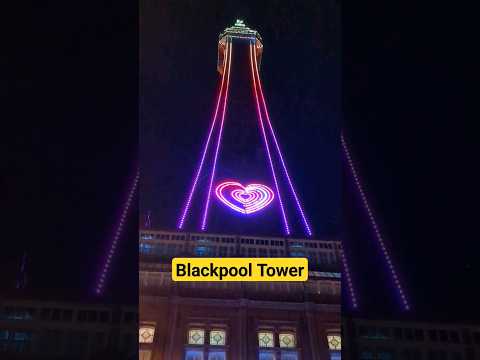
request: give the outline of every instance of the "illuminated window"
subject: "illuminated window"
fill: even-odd
[[[185,350],[185,360],[226,360],[226,350],[222,347],[226,345],[226,331],[220,329],[190,328],[188,331],[188,345]]]
[[[194,349],[187,349],[186,352],[185,360],[204,360],[204,353],[202,348],[202,350]]]
[[[211,330],[210,333],[210,345],[215,345],[224,346],[225,344],[226,332],[223,330]]]
[[[259,360],[275,360],[275,355],[273,351],[267,351],[263,350],[259,352]]]
[[[296,346],[295,343],[295,335],[291,333],[280,333],[279,336],[279,341],[280,347],[287,348],[293,348]]]
[[[263,348],[268,347],[266,348],[273,347],[274,347],[274,337],[273,332],[258,332],[258,335],[259,347]]]
[[[205,331],[202,329],[190,329],[188,333],[188,343],[192,345],[203,345],[205,341]]]
[[[154,335],[155,331],[155,327],[153,326],[141,326],[139,329],[139,343],[153,343]]]
[[[226,356],[225,351],[219,351],[215,350],[213,351],[209,351],[208,356],[208,360],[226,360]]]
[[[341,336],[339,335],[328,335],[327,338],[330,351],[331,350],[341,350]]]
[[[151,358],[151,350],[144,350],[140,349],[139,352],[139,360],[150,360]]]
[[[327,335],[327,340],[330,352],[330,359],[333,360],[341,360],[341,336],[337,334],[330,334],[332,335]]]
[[[281,355],[280,360],[298,360],[297,352],[295,351],[286,351],[288,352],[282,351]]]

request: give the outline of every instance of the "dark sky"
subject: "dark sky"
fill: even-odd
[[[137,35],[138,14],[135,7],[116,8],[117,16],[112,16],[112,7],[96,3],[94,12],[87,3],[77,7],[50,4],[38,9],[20,9],[25,25],[16,24],[15,39],[9,52],[7,93],[12,96],[8,104],[8,131],[3,131],[2,154],[8,156],[2,163],[2,250],[0,254],[0,290],[10,292],[14,283],[16,270],[23,252],[28,252],[28,292],[34,296],[77,299],[91,297],[96,278],[129,184],[138,164],[137,137],[138,132],[137,113],[138,46]],[[115,281],[124,285],[110,287],[106,297],[117,293],[116,301],[136,302],[138,257],[138,248],[136,242],[136,216],[132,216],[113,266]]]
[[[475,168],[478,143],[471,128],[467,108],[467,86],[470,73],[468,62],[468,22],[458,17],[461,12],[438,5],[434,15],[427,6],[412,8],[402,3],[390,3],[373,7],[363,4],[350,4],[343,15],[343,106],[347,131],[381,227],[391,248],[413,306],[412,318],[480,320],[478,284],[479,275],[477,229],[478,174]],[[357,234],[351,242],[356,260],[368,263],[356,276],[365,278],[370,273],[369,282],[362,281],[361,291],[370,308],[381,308],[382,298],[373,295],[382,280],[376,269],[385,269],[380,264],[366,260],[378,250],[368,238],[371,232],[364,224],[366,217],[357,211],[349,229]],[[443,14],[448,12],[449,26],[445,26]],[[351,189],[351,183],[346,182],[346,190]]]
[[[172,2],[160,8],[155,1],[142,1],[140,46],[141,66],[141,130],[142,192],[141,209],[143,213],[151,210],[155,225],[164,228],[175,228],[198,162],[214,109],[219,77],[216,70],[218,34],[240,17],[249,26],[259,31],[264,42],[261,73],[267,104],[290,172],[317,236],[330,237],[338,234],[339,219],[340,177],[338,138],[340,123],[340,75],[339,20],[334,1],[319,2],[311,1],[300,2],[286,1],[243,5],[232,1],[213,1],[207,5],[194,2]],[[259,132],[249,81],[249,70],[245,50],[238,44],[233,48],[232,82],[225,126],[225,133],[218,163],[218,179],[229,178],[255,180],[256,172],[238,165],[241,151],[254,167],[265,169],[259,179],[273,187]],[[258,225],[248,231],[255,233],[281,234],[282,225],[277,221],[276,206],[264,211],[251,221]],[[235,232],[230,224],[237,219],[212,199],[210,231]],[[193,208],[186,228],[198,231],[201,208]],[[204,204],[206,180],[198,185],[196,204]],[[238,137],[249,137],[252,143],[238,146]],[[250,157],[251,147],[259,150],[259,157]],[[240,109],[250,107],[252,111],[243,113]],[[299,225],[296,233],[304,235]]]
[[[23,251],[30,253],[30,292],[47,296],[87,297],[139,158],[146,175],[142,179],[142,210],[153,210],[156,224],[172,228],[185,195],[212,110],[217,81],[216,64],[216,40],[219,32],[239,17],[261,32],[266,47],[261,72],[271,113],[293,175],[318,234],[337,234],[341,220],[335,207],[336,196],[331,194],[332,186],[344,190],[349,212],[348,230],[353,272],[364,308],[394,315],[398,310],[361,207],[348,179],[339,187],[341,166],[337,138],[341,100],[346,132],[373,205],[414,308],[411,317],[422,318],[478,320],[480,299],[475,287],[479,277],[477,215],[476,133],[468,127],[466,105],[468,21],[462,26],[454,11],[448,8],[450,26],[446,26],[444,18],[429,11],[390,2],[384,5],[361,3],[343,5],[341,35],[334,1],[272,1],[252,4],[218,0],[205,5],[194,1],[142,2],[140,52],[137,40],[137,4],[111,6],[96,4],[94,12],[86,3],[76,9],[69,4],[22,12],[25,21],[34,25],[31,34],[19,28],[14,45],[19,56],[6,61],[13,76],[6,81],[7,93],[20,95],[7,104],[13,108],[6,118],[12,131],[3,131],[2,154],[8,156],[2,163],[2,242],[0,279],[2,292],[11,289],[14,272]],[[136,219],[133,215],[121,244],[112,284],[106,299],[135,302],[137,267]],[[142,85],[138,104],[138,63]],[[137,154],[138,130],[142,146]],[[342,38],[342,53],[338,48],[340,34]],[[52,22],[44,20],[56,13]],[[139,105],[141,121],[138,129]]]

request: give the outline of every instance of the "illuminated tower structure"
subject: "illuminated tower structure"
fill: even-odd
[[[342,249],[339,241],[315,238],[289,171],[269,115],[259,75],[263,46],[261,35],[238,21],[219,35],[218,50],[219,88],[211,123],[175,231],[167,231],[148,226],[140,230],[140,327],[139,332],[140,360],[316,360],[339,359],[341,346],[340,327],[340,264],[342,260]],[[305,282],[277,282],[267,283],[245,282],[171,282],[171,258],[182,257],[309,257],[309,280]]]
[[[301,234],[308,237],[314,235],[289,171],[270,117],[261,82],[259,71],[263,50],[262,39],[258,32],[249,28],[240,20],[220,34],[218,46],[218,61],[217,68],[220,75],[219,88],[216,104],[201,155],[179,217],[177,226],[178,230],[223,231],[273,234],[287,236],[294,234]],[[234,217],[229,214],[230,210],[239,216]]]

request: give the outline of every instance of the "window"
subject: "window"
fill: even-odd
[[[282,351],[280,359],[283,360],[298,360],[297,353],[296,351]]]
[[[226,332],[223,330],[214,330],[210,331],[210,345],[214,345],[223,346],[225,345]]]
[[[262,348],[267,348],[274,347],[274,336],[273,332],[259,332],[258,335],[259,347]]]
[[[188,344],[195,345],[203,345],[205,341],[205,331],[202,329],[190,329],[188,333]]]
[[[154,326],[141,326],[139,329],[139,343],[153,343],[154,338],[155,328]]]
[[[422,329],[415,329],[414,332],[415,340],[418,341],[424,341],[424,333]]]
[[[88,312],[88,322],[96,322],[97,320],[97,312],[93,310],[89,311]]]
[[[83,310],[82,310],[78,312],[77,319],[80,322],[85,322],[87,319],[87,312]]]
[[[328,334],[327,337],[328,346],[330,351],[330,359],[333,360],[340,360],[341,358],[341,335],[339,334]]]
[[[460,340],[458,332],[454,331],[450,331],[450,340],[454,343],[459,343],[460,341]]]
[[[100,332],[96,332],[92,340],[92,348],[97,351],[104,348],[105,344],[105,340],[106,338],[105,333]]]
[[[327,339],[329,348],[331,350],[341,350],[341,336],[339,335],[327,335]]]
[[[452,352],[452,360],[462,360],[462,353],[458,352],[454,352],[453,354]]]
[[[209,351],[208,356],[208,360],[225,360],[226,358],[225,351],[219,350],[221,351],[217,351],[213,350],[214,351]]]
[[[63,321],[69,322],[72,321],[73,315],[73,310],[70,310],[67,309],[63,310]]]
[[[392,360],[393,358],[393,353],[391,351],[387,351],[383,350],[378,352],[377,353],[377,359],[380,360]]]
[[[227,255],[227,250],[228,248],[224,246],[220,246],[219,249],[219,256],[224,257]]]
[[[275,355],[273,351],[269,351],[261,350],[259,352],[259,360],[275,360]]]
[[[187,349],[186,352],[185,360],[204,360],[204,354],[203,350],[193,349]]]
[[[9,331],[5,330],[0,330],[0,352],[2,352],[7,351],[9,335]]]
[[[187,342],[188,344],[185,349],[185,360],[226,360],[226,351],[224,347],[226,344],[226,330],[215,328],[210,329],[208,328],[189,328],[187,335]]]
[[[447,331],[445,330],[440,330],[439,333],[440,337],[440,341],[443,342],[447,342],[448,340]]]
[[[293,348],[296,346],[295,341],[295,335],[291,333],[280,333],[279,336],[279,341],[280,347],[287,348]]]
[[[371,351],[365,351],[365,350],[360,353],[360,360],[374,360],[375,358],[374,353]]]
[[[469,334],[468,330],[464,330],[462,333],[463,341],[465,344],[470,345],[472,341],[470,333]]]
[[[100,314],[100,322],[105,323],[109,321],[109,313],[106,311],[101,311]]]
[[[29,350],[32,337],[32,334],[29,332],[15,332],[13,338],[14,343],[13,346],[15,352],[24,352]]]
[[[49,320],[51,312],[51,309],[47,308],[43,308],[45,309],[42,309],[41,314],[41,320]]]
[[[478,345],[480,345],[480,332],[474,332],[473,334],[474,342]]]
[[[259,355],[260,360],[298,360],[298,353],[295,349],[297,345],[297,341],[295,333],[292,331],[270,331],[262,330],[257,333],[258,337]],[[276,343],[276,338],[278,339],[278,343]]]

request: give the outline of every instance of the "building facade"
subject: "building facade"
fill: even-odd
[[[343,317],[343,330],[344,348],[343,355],[344,359],[361,360],[469,360],[480,359],[480,326],[471,324],[433,323],[406,321],[390,321]]]
[[[0,299],[0,359],[76,359],[80,360],[109,359],[113,356],[117,359],[135,359],[137,352],[136,330],[138,321],[138,309],[134,307],[83,303],[13,299]]]
[[[173,232],[145,229],[140,232],[140,324],[139,328],[140,360],[317,360],[340,359],[341,342],[340,331],[340,279],[339,264],[341,245],[336,241],[199,233]],[[176,257],[309,257],[309,281],[303,282],[172,282],[171,277],[171,258]]]

